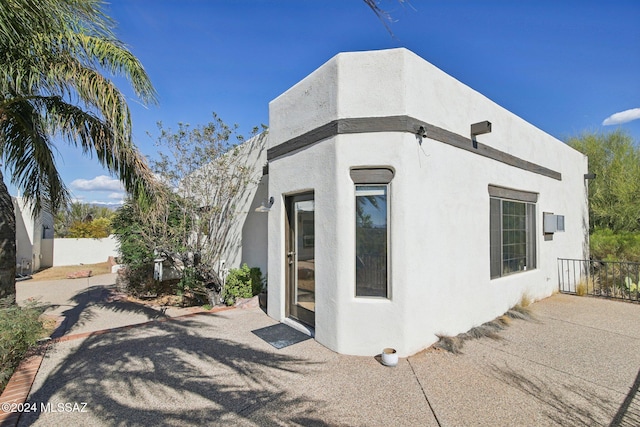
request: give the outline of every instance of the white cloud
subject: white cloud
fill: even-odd
[[[121,192],[114,192],[107,195],[107,197],[108,199],[117,200],[121,202],[123,201],[125,194]]]
[[[603,126],[616,125],[623,124],[631,121],[640,119],[640,107],[631,109],[616,113],[606,118],[602,123]]]
[[[121,192],[124,191],[123,187],[120,181],[105,175],[101,175],[89,180],[83,179],[77,179],[71,182],[71,186],[74,190],[87,191],[117,191]]]

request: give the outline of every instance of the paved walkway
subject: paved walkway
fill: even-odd
[[[18,425],[145,426],[149,425],[348,426],[528,426],[640,425],[640,305],[557,294],[532,306],[536,321],[516,321],[501,334],[502,340],[481,339],[466,343],[462,355],[430,350],[402,360],[396,368],[383,367],[376,358],[337,355],[311,339],[277,351],[250,331],[276,323],[258,309],[236,309],[210,314],[198,314],[163,322],[150,320],[149,314],[132,308],[130,315],[138,326],[94,335],[80,334],[77,339],[62,340],[50,346],[35,379],[27,402],[38,409],[22,415]],[[127,310],[87,303],[84,308],[93,310],[95,317],[85,318],[82,311],[74,318],[83,319],[67,331],[72,334],[90,330],[94,324],[102,328],[112,315],[116,326],[122,326],[120,315],[128,316]]]

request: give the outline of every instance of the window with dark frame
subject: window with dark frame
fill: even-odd
[[[492,279],[536,268],[536,208],[537,194],[490,186],[490,273]]]
[[[370,297],[389,298],[390,294],[389,289],[388,267],[389,263],[389,230],[388,223],[389,215],[388,202],[389,184],[393,176],[393,171],[386,168],[368,168],[364,169],[351,169],[351,177],[355,185],[355,297]]]
[[[356,296],[387,297],[387,258],[388,240],[387,235],[388,231],[387,212],[387,185],[356,185],[356,234]]]

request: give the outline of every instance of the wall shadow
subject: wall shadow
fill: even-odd
[[[92,312],[91,308],[105,308],[116,313],[120,313],[142,315],[149,320],[155,320],[168,317],[163,312],[142,304],[137,304],[132,302],[119,300],[115,299],[115,285],[106,286],[97,285],[89,287],[73,296],[70,301],[75,304],[63,312],[64,320],[51,334],[51,338],[58,338],[64,335],[70,331],[75,327],[81,327],[95,319],[96,314]],[[61,305],[52,305],[47,305],[47,308],[57,308]]]
[[[290,394],[284,385],[303,375],[310,367],[310,361],[278,353],[266,351],[226,339],[202,335],[199,331],[217,328],[195,318],[176,322],[159,322],[132,329],[122,330],[87,338],[74,350],[59,361],[40,387],[30,396],[29,402],[38,404],[49,402],[87,402],[87,409],[95,419],[107,425],[145,426],[152,425],[207,425],[225,422],[230,425],[246,422],[263,426],[297,424],[325,426],[316,410],[324,405],[320,402]],[[22,414],[19,425],[31,425],[44,415],[46,422],[58,422],[65,418],[57,419],[58,414],[44,414],[38,412]],[[54,345],[46,357],[55,359],[60,356]],[[78,414],[80,421],[84,414]]]
[[[640,388],[640,370],[639,370],[635,380],[629,392],[617,412],[609,426],[612,427],[623,427],[640,426],[640,396],[638,392]]]
[[[596,391],[592,388],[582,388],[575,382],[557,381],[557,378],[542,378],[530,373],[524,375],[506,366],[490,365],[490,372],[501,381],[525,393],[543,405],[546,409],[544,414],[552,424],[572,427],[607,425],[615,412],[618,401],[611,393],[609,389]]]

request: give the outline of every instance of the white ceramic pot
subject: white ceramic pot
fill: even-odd
[[[395,349],[391,348],[384,348],[382,351],[381,355],[382,363],[387,366],[393,367],[397,365],[398,363],[398,357],[397,352]]]

